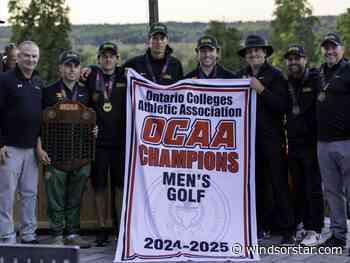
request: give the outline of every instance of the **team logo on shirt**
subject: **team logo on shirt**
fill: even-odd
[[[166,79],[171,80],[172,78],[172,76],[168,74],[164,74],[166,75],[163,75],[163,79]]]
[[[312,92],[312,88],[310,87],[304,87],[302,91],[304,93]]]
[[[17,84],[17,88],[22,88],[23,87],[22,83],[18,83],[20,84]]]
[[[59,93],[56,93],[56,97],[59,101],[63,99],[64,96],[63,95],[61,92],[57,92]]]

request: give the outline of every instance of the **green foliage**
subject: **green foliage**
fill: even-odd
[[[242,64],[241,60],[237,54],[237,52],[240,48],[240,43],[242,36],[241,32],[237,30],[237,29],[233,27],[229,27],[226,23],[217,21],[211,21],[207,30],[206,29],[206,34],[213,36],[217,39],[220,47],[220,64],[233,71],[237,71]]]
[[[319,22],[318,18],[312,15],[312,10],[307,0],[276,0],[275,2],[276,8],[274,14],[274,19],[271,23],[271,43],[274,48],[275,52],[272,58],[274,63],[279,67],[285,68],[283,56],[289,44],[299,44],[303,45],[307,54],[309,61],[313,64],[318,63],[318,55],[319,47],[316,41],[318,39],[313,31],[314,28]]]
[[[12,34],[11,41],[17,43],[26,40],[31,40],[37,43],[40,48],[40,57],[39,70],[43,78],[49,82],[53,81],[57,76],[58,55],[65,50],[71,49],[71,42],[69,36],[71,29],[71,25],[68,16],[69,8],[65,6],[65,0],[31,0],[28,6],[24,5],[23,1],[14,0],[10,0],[8,5],[10,15],[11,13],[10,21],[12,28]]]
[[[343,14],[337,17],[337,23],[336,28],[342,38],[344,42],[344,45],[346,48],[345,56],[349,58],[350,52],[350,8],[348,8],[346,13]]]

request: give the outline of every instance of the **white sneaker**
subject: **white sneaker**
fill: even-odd
[[[297,242],[301,242],[306,236],[307,235],[307,231],[302,228],[296,231],[296,240]]]
[[[317,231],[307,231],[307,233],[303,240],[302,240],[300,244],[303,246],[315,246],[319,245],[321,236],[320,233],[315,232]]]

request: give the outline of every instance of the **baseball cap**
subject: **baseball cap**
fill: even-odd
[[[66,64],[72,62],[78,64],[80,64],[80,55],[77,53],[73,51],[66,51],[62,53],[61,54],[59,57],[59,64]]]
[[[164,34],[166,36],[168,35],[167,26],[165,24],[161,23],[156,23],[152,24],[149,31],[149,35],[150,37],[156,34]]]
[[[105,43],[101,44],[98,50],[98,53],[101,54],[108,50],[109,51],[111,51],[115,56],[118,52],[118,48],[117,45],[111,42],[103,42]]]
[[[306,57],[304,48],[300,45],[296,44],[291,44],[293,45],[289,45],[287,50],[285,54],[284,53],[284,58],[286,59],[289,57],[287,56],[294,55],[298,55],[300,57]]]
[[[322,43],[321,41],[321,46],[323,46],[328,42],[330,42],[337,46],[341,46],[342,44],[340,37],[337,33],[333,32],[331,32],[327,34],[324,37]]]
[[[197,47],[196,49],[198,50],[204,47],[209,47],[213,49],[217,49],[218,47],[218,43],[216,39],[214,37],[210,36],[203,36],[199,38],[197,43]]]

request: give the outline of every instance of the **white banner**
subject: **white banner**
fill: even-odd
[[[170,86],[162,86],[145,79],[133,70],[129,70],[127,92],[127,124],[124,197],[121,223],[115,261],[147,262],[164,261],[226,261],[257,260],[260,256],[249,248],[257,245],[256,233],[254,168],[256,94],[249,87],[249,80],[184,80]]]

